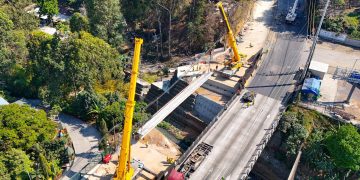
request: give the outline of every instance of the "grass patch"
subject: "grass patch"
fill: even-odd
[[[298,106],[293,105],[289,107],[287,111],[290,112],[296,112],[300,118],[298,119],[302,122],[300,122],[305,128],[308,132],[313,132],[311,131],[315,128],[320,129],[332,129],[336,126],[334,126],[334,122],[331,118],[327,117],[316,111],[303,108]]]
[[[185,137],[186,136],[182,135],[181,130],[180,130],[176,127],[168,122],[164,121],[163,121],[157,126],[159,127],[166,130],[167,131],[177,139],[179,140],[183,140]]]
[[[145,73],[141,75],[140,74],[141,79],[142,79],[147,82],[149,83],[153,83],[154,82],[158,79],[158,75],[149,73]]]

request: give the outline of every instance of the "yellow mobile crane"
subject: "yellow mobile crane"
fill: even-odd
[[[229,46],[230,46],[232,50],[234,55],[231,60],[225,63],[225,65],[229,65],[232,69],[238,69],[242,67],[242,63],[241,60],[242,56],[244,56],[243,54],[239,54],[238,48],[237,47],[236,40],[233,33],[229,22],[221,1],[216,4],[220,11],[227,28],[227,35]]]
[[[128,98],[126,103],[125,112],[124,116],[125,116],[124,126],[122,138],[122,143],[121,148],[118,165],[117,169],[115,173],[114,180],[131,180],[134,173],[134,169],[131,166],[130,156],[131,140],[132,122],[135,103],[136,82],[139,68],[140,56],[141,46],[144,40],[140,38],[135,38],[135,46],[134,55],[132,63],[132,68],[130,84]]]

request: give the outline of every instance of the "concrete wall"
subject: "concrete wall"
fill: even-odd
[[[360,47],[360,40],[357,40],[351,39],[345,34],[341,34],[329,31],[323,30],[323,28],[320,32],[319,36],[324,39],[340,43],[351,46],[356,47]]]
[[[223,107],[219,104],[211,100],[206,97],[201,95],[197,95],[195,101],[195,105],[194,110],[197,116],[201,119],[208,124],[209,124],[214,117],[220,112]]]
[[[216,92],[216,93],[231,97],[235,93],[235,89],[234,87],[230,87],[224,84],[214,81],[210,79],[201,86],[212,91]]]

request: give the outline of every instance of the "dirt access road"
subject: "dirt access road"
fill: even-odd
[[[153,129],[145,138],[135,144],[131,145],[131,157],[141,161],[146,167],[153,172],[158,174],[162,171],[166,170],[169,165],[167,162],[168,157],[176,159],[181,155],[180,149],[176,144],[172,142],[167,138],[157,129]],[[111,162],[107,164],[100,164],[87,174],[90,176],[86,177],[90,180],[100,180],[98,179],[107,180],[112,178],[117,166],[118,160],[118,153],[115,153],[112,158]],[[151,179],[155,177],[150,174],[143,171],[137,179]]]

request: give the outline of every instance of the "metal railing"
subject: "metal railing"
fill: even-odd
[[[261,154],[263,150],[266,146],[267,142],[271,139],[273,133],[275,132],[279,122],[282,114],[285,110],[287,108],[281,108],[279,113],[278,115],[272,123],[269,128],[266,129],[266,132],[259,144],[258,144],[256,149],[254,153],[252,155],[250,159],[247,163],[244,170],[243,169],[242,175],[240,179],[242,180],[246,179],[249,174],[250,173],[258,158]]]
[[[180,158],[175,161],[175,164],[179,164],[180,165],[179,163],[184,162],[184,161],[191,153],[195,148],[196,144],[197,146],[198,144],[203,137],[213,126],[224,113],[227,109],[232,103],[236,98],[238,95],[239,94],[234,94],[232,97],[224,106],[212,120],[201,133],[195,140],[189,148],[183,154]]]

